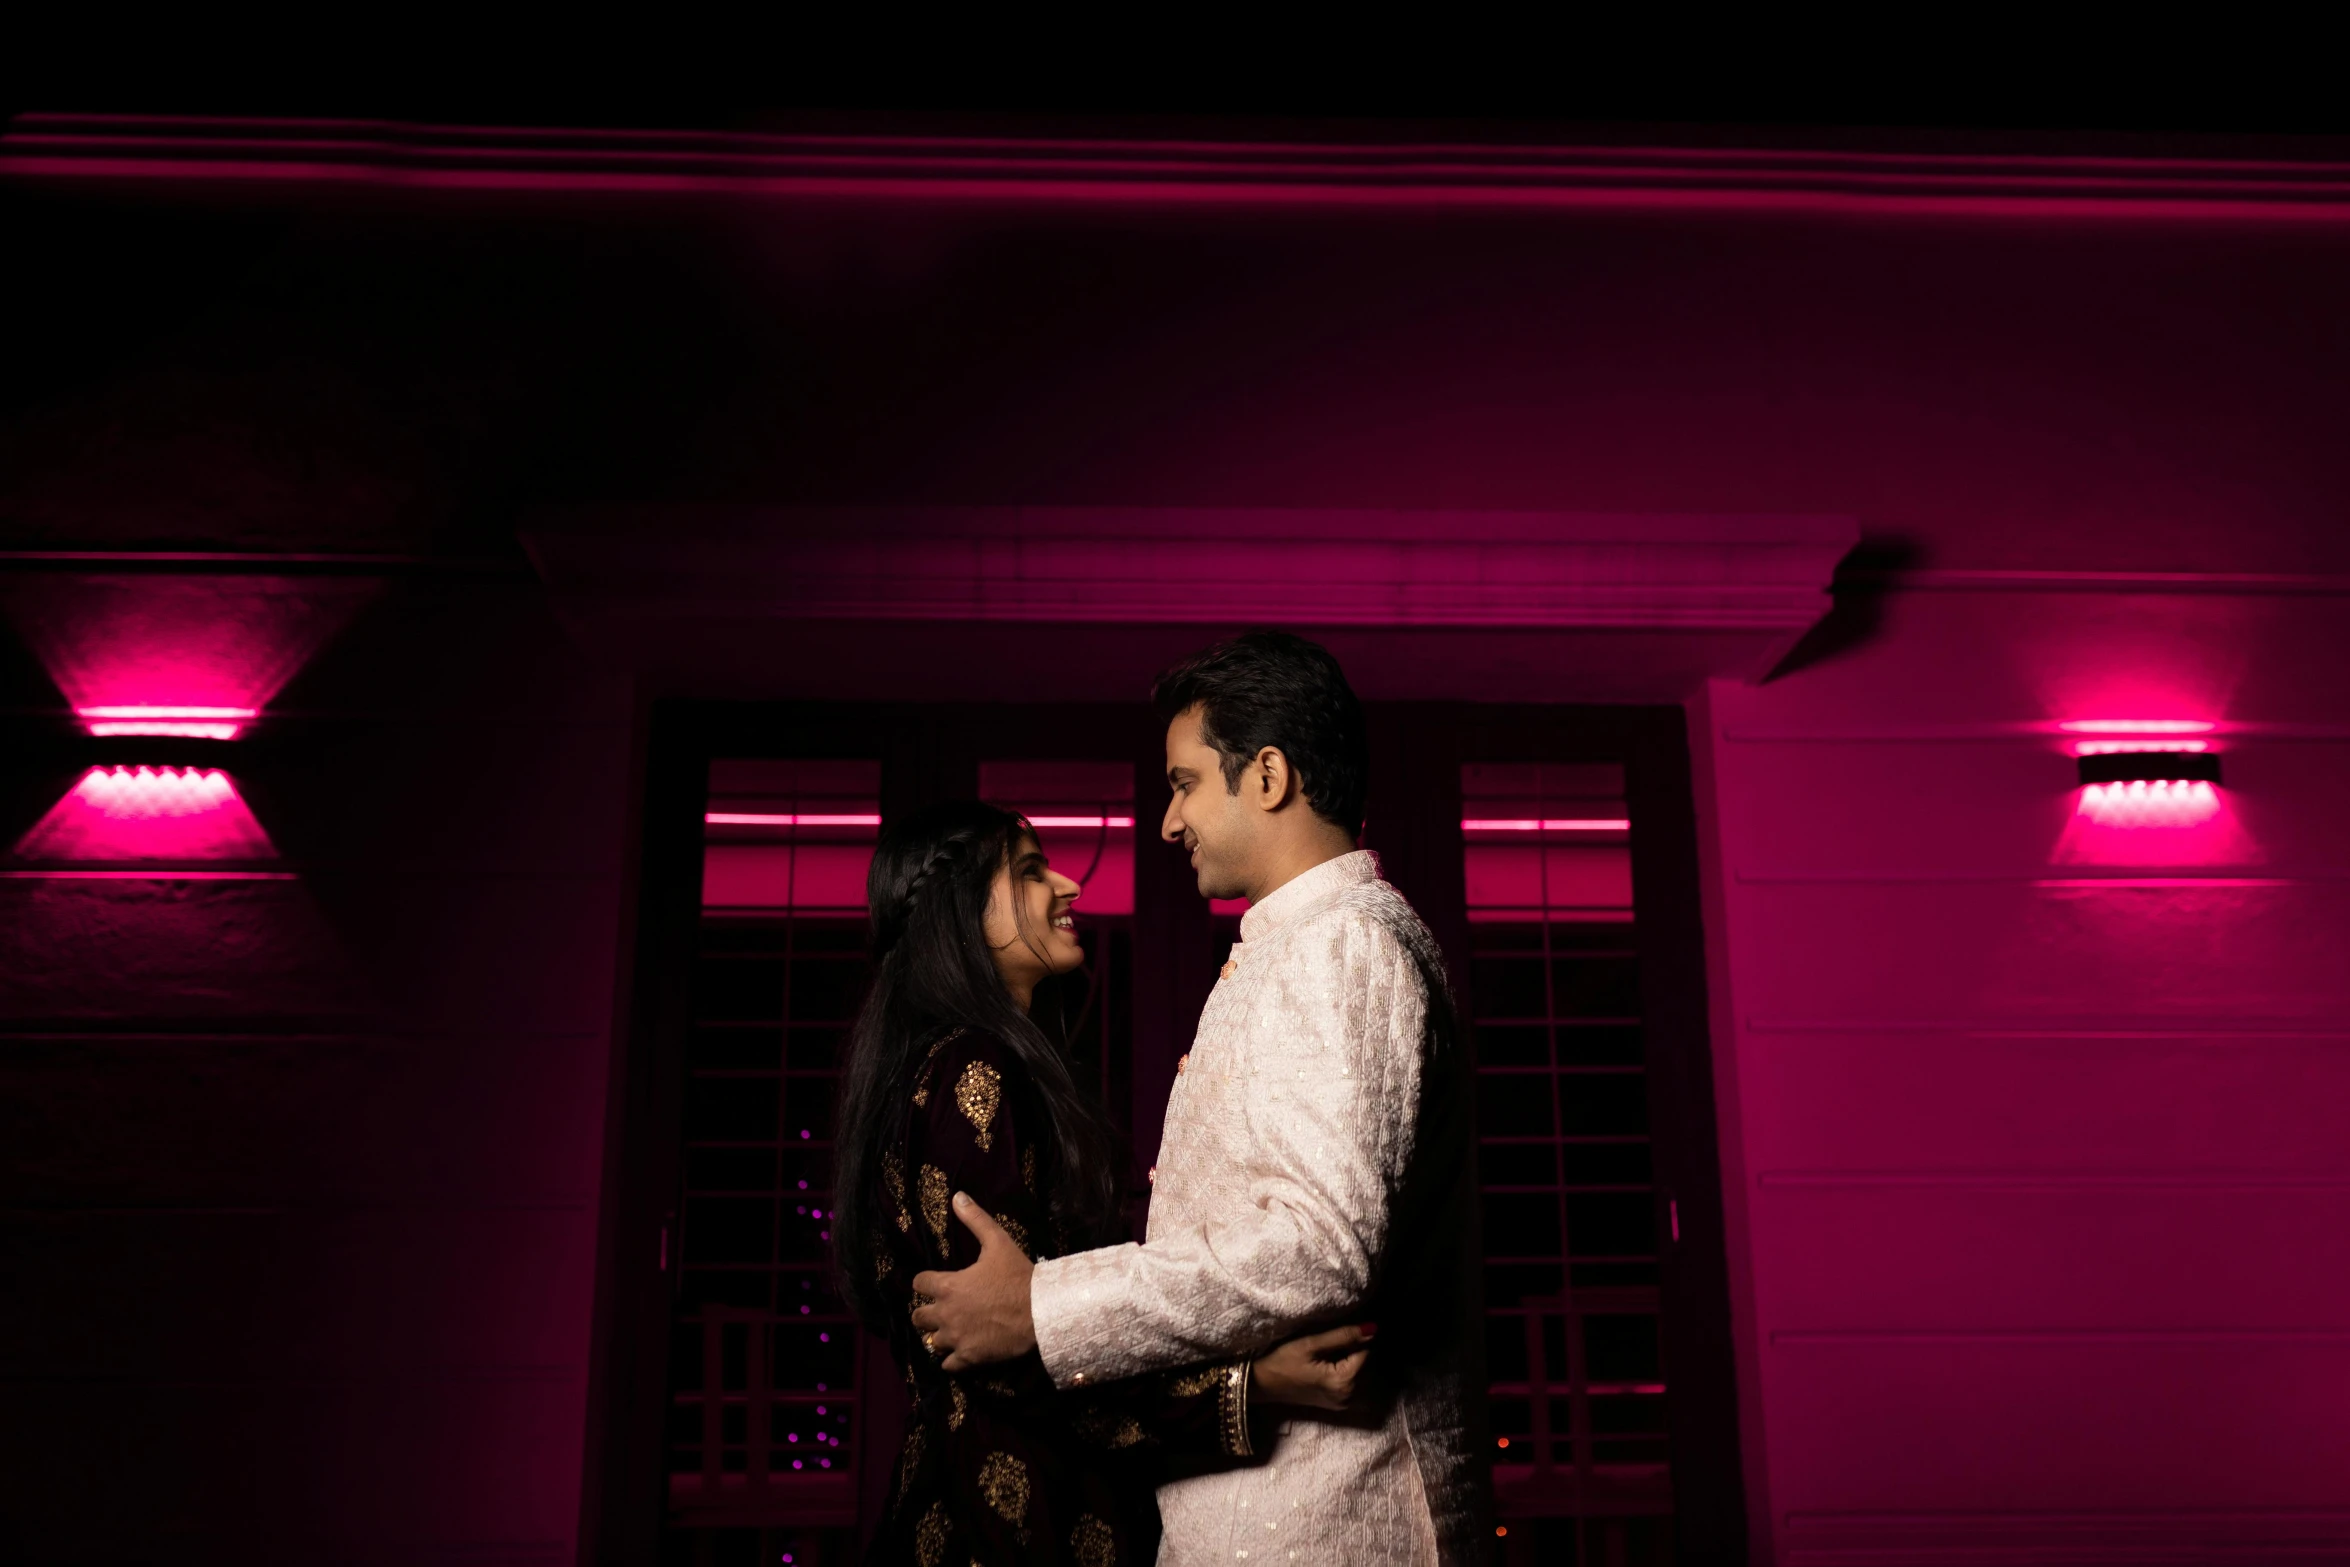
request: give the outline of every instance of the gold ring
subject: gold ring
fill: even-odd
[[[935,1329],[924,1333],[922,1341],[925,1349],[935,1357],[938,1353],[935,1344]]]

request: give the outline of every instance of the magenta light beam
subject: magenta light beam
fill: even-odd
[[[276,851],[228,776],[215,768],[94,767],[19,842],[15,851],[23,859],[54,861],[272,859]]]

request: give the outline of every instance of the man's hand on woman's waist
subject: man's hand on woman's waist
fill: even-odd
[[[927,1271],[916,1275],[911,1284],[917,1296],[927,1299],[912,1312],[912,1321],[925,1348],[950,1372],[1017,1358],[1037,1346],[1030,1303],[1030,1284],[1034,1266],[1020,1247],[968,1194],[956,1193],[952,1204],[955,1214],[980,1242],[980,1257],[969,1268],[952,1272]]]

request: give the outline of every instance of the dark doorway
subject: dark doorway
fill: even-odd
[[[1133,1143],[1134,1190],[1157,1145],[1166,1093],[1239,911],[1203,904],[1173,851],[1153,852],[1164,791],[1158,724],[1142,706],[671,705],[654,712],[631,1041],[615,1083],[587,1524],[597,1561],[849,1561],[878,1511],[903,1424],[899,1377],[838,1304],[825,1268],[831,1102],[840,1045],[863,985],[862,873],[881,822],[936,798],[980,794],[1029,813],[1057,867],[1081,880],[1088,983],[1069,1005],[1072,1047]],[[1678,709],[1506,709],[1415,703],[1374,708],[1375,784],[1366,839],[1445,945],[1478,1052],[1490,1387],[1500,1547],[1510,1561],[1734,1561],[1744,1555],[1687,764]]]

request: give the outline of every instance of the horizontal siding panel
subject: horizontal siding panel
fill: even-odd
[[[2350,1019],[2350,965],[2338,960],[2350,944],[2350,884],[2270,887],[2036,887],[2020,884],[1882,884],[1733,887],[1731,904],[1742,931],[1732,954],[1741,1014],[1819,1019],[1900,1017],[1989,1022],[2072,1017],[2262,1020]]]
[[[0,1423],[0,1517],[9,1518],[12,1559],[89,1561],[218,1560],[275,1563],[568,1562],[577,1506],[579,1431],[585,1399],[584,1379],[526,1380],[416,1375],[354,1387],[289,1384],[87,1384],[62,1380],[8,1386],[10,1420]],[[103,1506],[60,1508],[56,1498],[91,1496],[95,1476],[112,1476]]]
[[[364,1380],[489,1366],[568,1370],[585,1366],[595,1240],[594,1204],[585,1200],[559,1204],[330,1211],[162,1209],[0,1213],[0,1246],[20,1282],[0,1299],[0,1379],[233,1377]]]
[[[2101,1509],[2337,1506],[2350,1439],[2350,1335],[2327,1345],[2287,1341],[2152,1344],[2079,1338],[2003,1343],[1815,1342],[1771,1345],[1764,1368],[1775,1510],[1781,1515],[1866,1509]]]
[[[1750,878],[1813,875],[2060,874],[2068,856],[2110,865],[2218,862],[2273,876],[2350,874],[2350,815],[2333,807],[2350,793],[2350,741],[2319,744],[2244,736],[2219,736],[2224,781],[2219,796],[2236,829],[2223,837],[2204,830],[2118,829],[2066,839],[2078,805],[2076,765],[2066,736],[2024,734],[2002,739],[1747,744],[1731,751],[1741,792],[1724,807],[1733,815],[1739,874]]]
[[[368,988],[348,946],[310,889],[299,881],[78,880],[0,879],[0,1016],[18,1025],[30,1020],[76,1020],[95,1026],[126,1019],[270,1020],[355,1020],[368,1006]]]
[[[307,879],[347,949],[368,977],[373,1012],[392,1028],[479,1030],[509,1028],[572,1033],[602,1032],[611,1023],[622,884],[617,874],[551,878],[452,877],[444,880],[320,872]]]
[[[382,724],[291,721],[300,727],[294,741],[236,761],[235,776],[283,855],[292,862],[395,869],[425,864],[447,873],[619,873],[627,850],[626,803],[630,734],[625,721],[600,724],[526,724],[454,719]]]
[[[631,701],[624,678],[591,668],[533,580],[408,579],[392,586],[288,682],[270,706],[302,714],[349,715],[373,723],[456,718],[603,724],[628,721]]]
[[[601,1034],[546,1035],[515,1032],[426,1036],[104,1035],[0,1038],[0,1140],[10,1151],[0,1205],[206,1204],[311,1206],[495,1196],[506,1201],[576,1198],[597,1187],[607,1042]]]
[[[1763,1186],[1751,1195],[1751,1222],[1759,1250],[1758,1304],[1765,1331],[2209,1329],[2350,1331],[2350,1250],[2334,1242],[2350,1232],[2350,1179],[2330,1189],[2190,1189]]]
[[[2350,1113],[2350,1018],[2338,1038],[2283,1038],[2222,1031],[2205,1037],[2022,1038],[1955,1031],[1775,1032],[1749,1036],[1746,1097],[1748,1158],[1756,1171],[1821,1168],[2033,1172],[2214,1170],[2282,1173],[2350,1173],[2350,1145],[2341,1132]]]

